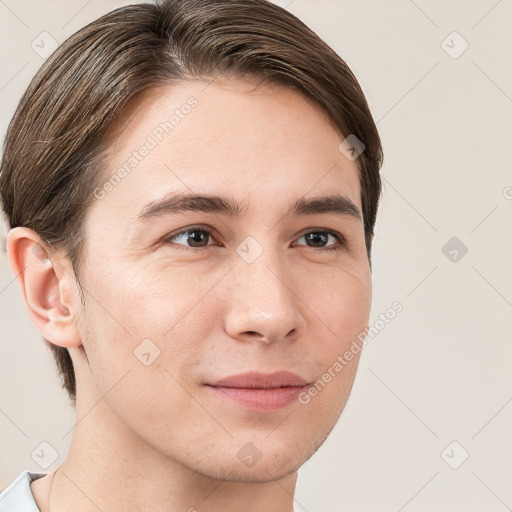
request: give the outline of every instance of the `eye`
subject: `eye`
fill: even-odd
[[[179,245],[190,244],[192,245],[185,245],[185,249],[203,248],[209,245],[217,245],[215,244],[207,244],[208,240],[212,237],[212,231],[209,230],[202,227],[191,227],[165,238],[160,242],[163,244],[175,244]]]
[[[188,228],[162,239],[161,244],[166,245],[182,245],[184,250],[191,249],[201,249],[213,245],[219,245],[215,243],[208,244],[209,239],[213,238],[213,231],[204,227],[188,227]],[[329,251],[346,249],[349,245],[344,236],[336,232],[324,230],[315,230],[307,232],[297,240],[304,238],[308,247],[322,251]],[[327,245],[329,241],[329,237],[334,238],[335,244]]]
[[[298,239],[305,238],[307,242],[309,242],[316,245],[308,245],[308,247],[315,248],[325,251],[341,250],[347,248],[348,244],[345,238],[340,234],[335,232],[322,230],[318,230],[316,231],[311,231],[304,234]],[[327,244],[330,236],[335,239],[335,244],[326,247],[322,244]],[[316,243],[321,245],[321,247],[317,247]]]

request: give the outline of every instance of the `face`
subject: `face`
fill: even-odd
[[[295,471],[318,449],[338,420],[350,393],[360,354],[353,350],[351,361],[339,362],[368,324],[371,301],[371,278],[361,218],[360,188],[357,165],[338,150],[341,139],[317,107],[291,89],[277,86],[255,88],[254,84],[232,80],[222,83],[191,82],[147,91],[125,110],[121,134],[110,149],[105,178],[86,217],[87,251],[81,278],[87,304],[82,312],[81,335],[92,373],[94,390],[103,399],[114,416],[157,452],[198,473],[231,481],[261,482],[279,479]],[[298,382],[275,382],[285,385],[279,392],[270,382],[250,381],[264,390],[212,386],[222,379],[254,371],[267,375],[279,371],[291,372],[310,385],[298,388]],[[322,208],[308,202],[341,195]],[[184,195],[206,196],[210,199],[185,200]]]

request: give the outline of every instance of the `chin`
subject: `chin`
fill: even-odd
[[[232,461],[224,461],[225,464],[221,465],[218,460],[207,467],[194,469],[199,473],[210,478],[227,482],[252,484],[259,483],[267,483],[277,481],[297,472],[301,464],[290,458],[283,460],[275,456],[264,461],[263,457],[250,467],[246,466],[238,461],[234,465]]]

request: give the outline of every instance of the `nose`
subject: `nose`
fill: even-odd
[[[295,339],[302,330],[305,320],[301,312],[305,306],[297,294],[296,285],[290,272],[286,270],[277,262],[277,258],[265,258],[261,255],[256,261],[249,263],[242,261],[237,262],[231,274],[227,299],[227,313],[225,319],[225,329],[232,338],[242,341],[249,341],[254,340],[267,344],[278,341]]]

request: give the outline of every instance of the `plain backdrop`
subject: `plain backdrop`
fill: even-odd
[[[322,1],[290,0],[279,3],[304,21],[344,58],[362,85],[382,138],[385,158],[382,174],[384,187],[373,250],[373,297],[371,325],[398,300],[404,309],[370,339],[363,353],[349,402],[329,438],[299,472],[295,507],[308,512],[369,511],[503,511],[512,508],[512,343],[512,30],[512,0],[452,0]],[[55,374],[53,361],[28,315],[4,251],[0,254],[0,488],[4,488],[24,469],[48,473],[61,463],[69,446],[73,412]],[[44,31],[59,43],[88,22],[127,2],[110,0],[0,0],[0,133],[2,140],[20,97],[44,59],[32,44]],[[58,459],[47,469],[40,468],[31,455],[45,441],[58,451]]]

